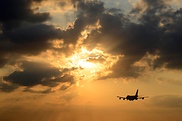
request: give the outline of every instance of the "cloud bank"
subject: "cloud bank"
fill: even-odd
[[[98,46],[105,49],[104,50],[108,53],[115,55],[125,55],[121,57],[117,63],[109,69],[113,72],[102,78],[125,77],[138,77],[139,74],[134,65],[148,54],[159,57],[153,60],[153,64],[150,65],[153,69],[165,66],[166,68],[173,69],[182,69],[182,47],[181,49],[182,41],[181,42],[182,34],[182,8],[175,10],[163,0],[139,0],[133,7],[130,13],[122,13],[121,9],[111,8],[107,8],[104,6],[104,2],[98,1],[72,0],[68,2],[60,2],[60,7],[65,7],[65,4],[73,4],[77,17],[73,24],[66,29],[56,28],[54,25],[45,23],[51,19],[51,16],[49,12],[37,12],[38,7],[31,7],[41,5],[42,0],[22,0],[17,2],[16,0],[7,0],[5,1],[0,1],[0,67],[4,67],[5,65],[17,63],[15,61],[23,56],[38,55],[42,52],[53,49],[52,41],[57,40],[62,40],[63,44],[62,48],[55,51],[66,55],[68,51],[73,51],[79,43],[79,40],[82,35],[82,32],[89,29],[90,31],[84,39],[81,46],[86,46],[87,48],[92,49]],[[57,68],[50,65],[27,61],[22,61],[21,67],[24,71],[16,71],[4,77],[3,78],[6,83],[1,83],[0,90],[8,92],[15,89],[18,86],[30,86],[41,85],[51,87],[57,86],[59,82],[68,82],[72,84],[74,82],[72,75],[62,76],[63,73]],[[9,84],[14,84],[17,86],[10,86]],[[62,89],[66,89],[66,87],[62,87]],[[10,89],[6,89],[7,86]]]

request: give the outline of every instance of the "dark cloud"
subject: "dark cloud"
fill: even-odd
[[[150,102],[150,106],[151,105],[162,107],[177,108],[181,108],[182,106],[182,97],[177,95],[158,95],[160,96],[156,96],[151,98],[149,104]]]
[[[104,4],[101,2],[95,1],[73,1],[74,4],[75,2],[77,3],[76,6],[77,10],[78,8],[78,13],[77,18],[74,23],[73,27],[68,28],[63,35],[64,40],[65,38],[65,43],[71,43],[75,44],[81,34],[81,33],[85,28],[86,26],[93,25],[98,21],[100,16],[104,11]]]
[[[0,3],[0,56],[1,54],[0,61],[0,67],[2,67],[6,64],[12,59],[14,55],[19,56],[23,54],[31,55],[34,54],[34,55],[39,53],[47,49],[51,46],[48,42],[49,40],[62,38],[61,37],[61,30],[57,29],[51,25],[47,25],[42,22],[44,22],[50,19],[50,17],[49,13],[43,13],[35,12],[35,9],[32,8],[32,4],[41,4],[41,0],[22,0],[18,1],[14,0],[1,0]]]
[[[97,18],[100,22],[101,28],[96,30],[92,31],[87,40],[85,40],[85,44],[90,47],[94,47],[98,44],[103,46],[109,53],[116,54],[121,54],[125,56],[119,60],[112,68],[113,72],[110,76],[109,74],[108,77],[126,77],[138,77],[138,72],[133,68],[134,63],[138,61],[144,57],[148,53],[153,55],[157,55],[161,56],[154,62],[153,68],[160,67],[166,63],[168,68],[176,68],[181,69],[182,64],[180,63],[182,58],[181,42],[180,39],[182,38],[181,27],[182,14],[181,9],[177,10],[173,9],[162,0],[153,0],[155,1],[147,0],[142,0],[141,2],[137,3],[135,8],[132,9],[130,14],[126,15],[118,12],[120,10],[109,10],[105,8],[103,13],[98,16],[101,16]],[[135,21],[139,22],[132,22],[133,17],[132,19],[131,15],[134,16]]]
[[[182,9],[176,11],[171,15],[170,19],[172,19],[172,23],[168,23],[167,27],[166,25],[166,30],[160,44],[160,52],[161,58],[160,58],[155,62],[159,62],[157,64],[161,65],[162,64],[167,63],[167,67],[169,68],[173,68],[180,69],[182,68],[181,60],[182,62],[182,49],[180,45],[182,45],[182,40],[181,42],[182,34],[182,22],[181,24],[182,18]]]
[[[8,92],[6,93],[11,92],[18,88],[19,86],[15,84],[9,84],[1,82],[0,85],[0,91],[6,92]]]
[[[0,68],[4,66],[7,62],[8,60],[4,55],[4,54],[0,52],[0,54],[2,57],[0,59]]]
[[[34,13],[34,12],[31,8],[33,2],[37,2],[39,3],[43,0],[22,0],[18,1],[14,0],[5,0],[7,1],[1,0],[0,3],[0,21],[2,24],[4,32],[5,31],[7,31],[16,27],[20,25],[24,22],[26,21],[36,23],[43,22],[49,19],[50,19],[49,13]]]
[[[48,42],[47,41],[47,40],[51,40],[57,38],[59,38],[59,30],[56,30],[53,26],[49,25],[41,24],[34,24],[32,25],[25,25],[13,31],[5,33],[5,35],[7,35],[12,42],[18,44],[22,44],[27,43],[31,45],[31,43],[35,43],[36,46],[36,42],[44,43],[42,41]]]
[[[50,84],[52,83],[48,81],[52,78],[50,77],[59,77],[61,74],[61,72],[56,68],[50,66],[50,65],[43,63],[24,62],[23,62],[21,66],[21,69],[22,67],[23,71],[16,71],[9,75],[10,76],[5,76],[4,79],[5,80],[9,82],[24,86],[33,86],[38,84],[54,86],[54,84]]]
[[[0,36],[0,55],[1,53],[0,61],[0,65],[1,67],[9,62],[13,57],[14,56],[20,56],[25,54],[28,55],[34,55],[39,54],[39,53],[48,49],[52,48],[50,43],[48,42],[52,40],[61,38],[61,30],[57,29],[50,25],[41,24],[41,23],[39,24],[24,24],[24,25],[17,28],[12,31],[5,32],[1,35]]]
[[[75,45],[85,28],[95,24],[99,21],[100,27],[95,29],[89,34],[88,38],[84,41],[84,45],[91,49],[99,45],[106,49],[107,52],[114,55],[125,55],[110,69],[114,72],[107,77],[135,77],[140,76],[133,65],[147,54],[157,55],[161,58],[156,59],[153,66],[155,68],[163,66],[165,63],[167,68],[174,68],[181,69],[182,67],[181,61],[182,61],[182,49],[180,45],[182,45],[181,39],[182,37],[182,9],[175,10],[171,7],[163,0],[142,0],[136,4],[129,14],[125,14],[119,9],[113,8],[109,9],[105,8],[104,3],[96,0],[91,1],[79,0],[71,0],[71,1],[77,10],[77,17],[73,25],[68,27],[66,30],[56,29],[54,26],[45,24],[44,22],[50,19],[49,13],[38,13],[32,8],[32,3],[41,3],[41,0],[21,0],[20,2],[15,0],[9,0],[5,1],[0,1],[0,26],[1,30],[0,35],[0,65],[1,67],[6,64],[15,56],[17,58],[24,54],[29,55],[35,55],[47,49],[51,48],[52,45],[48,42],[55,39],[63,39],[66,47],[70,44]],[[13,79],[17,75],[22,76],[22,72],[15,72],[9,76],[9,79]],[[66,2],[62,1],[59,6],[64,6]],[[25,83],[20,81],[22,85],[26,85]],[[35,81],[32,85],[40,82]],[[69,48],[62,48],[62,50],[64,49],[68,50]],[[95,60],[91,59],[89,60],[93,61]],[[36,79],[42,79],[40,77]]]
[[[16,71],[9,75],[10,76],[5,76],[4,75],[3,80],[11,84],[17,85],[20,86],[25,86],[30,87],[38,85],[53,87],[57,86],[60,83],[68,82],[70,87],[73,83],[74,85],[74,81],[73,76],[66,74],[62,73],[58,68],[53,67],[49,64],[45,63],[31,62],[24,61],[21,66],[22,70],[23,71]],[[4,84],[3,84],[2,87],[9,86]],[[2,89],[4,89],[5,88],[1,88],[2,90],[3,91],[7,91]]]
[[[4,44],[0,46],[5,46],[3,47],[8,49],[6,49],[6,52],[13,52],[23,54],[27,54],[31,55],[33,54],[37,54],[42,51],[46,49],[50,48],[50,43],[48,43],[48,41],[54,39],[59,38],[61,32],[53,27],[54,26],[42,24],[35,24],[31,25],[25,25],[13,31],[8,32],[4,33],[4,36],[8,37],[8,39],[10,42],[10,44],[6,45]],[[11,46],[11,48],[8,48],[9,47],[7,46]],[[4,50],[5,49],[1,50],[4,51]]]
[[[182,65],[180,62],[181,62],[182,58],[182,51],[180,46],[182,43],[180,40],[181,40],[182,36],[181,30],[182,24],[181,25],[182,16],[182,12],[181,8],[178,10],[173,10],[170,6],[166,4],[164,0],[156,0],[152,1],[148,0],[143,0],[143,4],[144,4],[148,7],[140,17],[139,19],[144,26],[145,27],[149,25],[151,31],[152,30],[158,30],[153,35],[154,38],[157,43],[156,42],[157,48],[154,49],[157,50],[158,50],[160,58],[155,61],[156,67],[159,67],[163,65],[163,64],[167,64],[166,66],[169,68],[174,68],[181,69]],[[136,14],[142,10],[140,7],[140,5],[137,5],[139,6],[132,10],[136,12]],[[159,25],[162,24],[161,26]]]
[[[124,14],[113,11],[109,11],[109,12],[103,14],[100,18],[100,23],[101,27],[98,31],[94,31],[85,42],[86,44],[90,44],[90,42],[93,47],[92,43],[98,44],[97,43],[102,45],[109,53],[116,54],[121,54],[125,55],[125,57],[120,59],[115,66],[112,67],[113,73],[111,76],[119,77],[120,76],[132,76],[136,77],[138,74],[132,70],[132,65],[137,61],[141,59],[148,51],[152,51],[156,45],[157,42],[155,34],[160,34],[160,31],[155,29],[153,30],[148,26],[132,23]]]
[[[159,67],[163,65],[163,64],[167,64],[168,69],[169,68],[176,68],[181,69],[181,65],[180,63],[182,58],[181,47],[179,47],[182,43],[181,44],[180,38],[182,38],[181,34],[181,27],[182,25],[180,21],[182,20],[182,14],[181,9],[179,10],[173,10],[170,6],[166,4],[164,0],[156,0],[152,1],[148,0],[143,0],[143,4],[144,2],[147,6],[147,8],[144,12],[140,17],[139,20],[141,20],[141,25],[142,23],[146,29],[147,25],[150,29],[146,30],[151,36],[149,36],[145,33],[144,36],[147,35],[150,38],[146,40],[150,40],[154,42],[154,44],[149,43],[149,47],[159,52],[160,53],[155,53],[155,51],[152,51],[152,54],[157,54],[161,57],[155,61],[155,67]]]
[[[50,88],[43,90],[34,90],[28,87],[24,89],[23,92],[27,92],[36,93],[49,94],[50,93],[55,91],[51,91],[53,90]]]
[[[9,62],[14,55],[21,57],[21,55],[36,55],[43,51],[47,50],[45,49],[50,49],[52,45],[49,43],[51,40],[58,39],[63,39],[65,45],[61,50],[57,50],[59,51],[66,52],[63,50],[64,48],[67,52],[68,50],[67,45],[71,44],[75,45],[80,36],[82,31],[84,30],[86,26],[96,23],[98,17],[100,13],[102,13],[104,6],[103,8],[103,3],[99,2],[89,2],[77,1],[78,16],[74,23],[74,25],[67,28],[69,29],[65,30],[57,29],[54,26],[46,24],[42,22],[48,21],[50,17],[48,13],[40,13],[34,12],[34,11],[31,7],[33,2],[41,3],[41,0],[37,1],[36,0],[20,1],[20,3],[14,0],[10,0],[6,1],[1,1],[3,6],[0,14],[2,14],[1,19],[0,17],[1,29],[2,33],[0,33],[0,55],[1,53],[0,62],[0,66],[2,67]],[[3,12],[7,9],[4,8],[8,8],[11,6],[7,13]],[[97,15],[94,15],[96,11]]]
[[[65,41],[65,44],[74,44],[75,45],[78,39],[81,34],[81,33],[84,29],[86,24],[85,25],[84,18],[80,17],[81,18],[77,18],[72,28],[71,25],[65,32],[64,30],[63,37]]]
[[[103,13],[105,8],[104,9],[104,4],[103,2],[93,1],[89,2],[85,1],[87,2],[79,2],[77,6],[77,7],[79,11],[81,16],[82,14],[83,18],[84,16],[87,24],[87,25],[92,24],[93,24],[98,21],[98,19],[102,13]]]

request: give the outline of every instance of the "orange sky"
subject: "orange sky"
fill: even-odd
[[[178,121],[182,120],[181,114],[182,112],[182,74],[181,36],[182,4],[181,0],[174,0],[167,2],[164,0],[113,0],[92,1],[88,0],[30,0],[24,1],[9,0],[5,1],[0,1],[0,96],[0,121],[94,121],[139,121],[143,120],[150,121]],[[122,100],[118,100],[117,95],[124,96],[135,94],[137,89],[139,89],[139,96],[149,96],[143,100],[132,101]]]

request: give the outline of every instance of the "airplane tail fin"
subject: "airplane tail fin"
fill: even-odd
[[[135,95],[136,96],[138,96],[138,88]]]

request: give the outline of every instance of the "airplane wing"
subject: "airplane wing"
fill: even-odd
[[[144,97],[138,97],[138,99],[141,99],[148,98],[148,96]]]
[[[118,99],[122,99],[125,100],[127,98],[125,97],[117,96]]]

